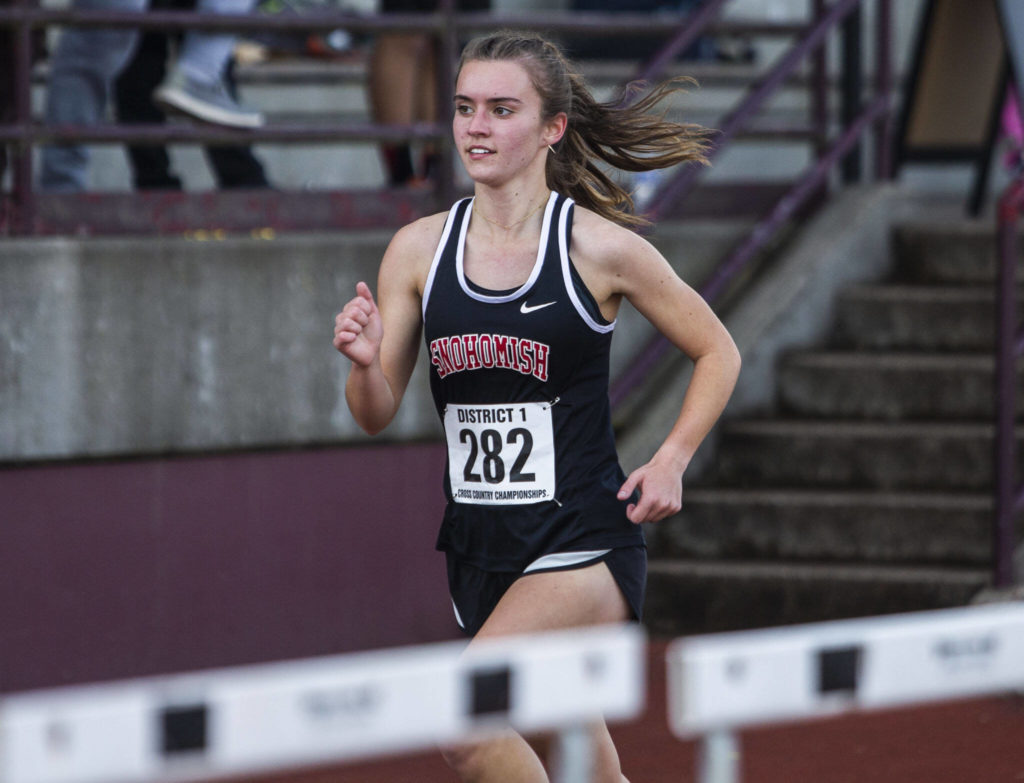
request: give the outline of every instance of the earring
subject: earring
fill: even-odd
[[[548,147],[549,151],[553,154],[557,154],[557,153],[553,146],[549,144]]]

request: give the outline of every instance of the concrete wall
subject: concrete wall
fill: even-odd
[[[384,235],[362,234],[358,236],[293,237],[279,243],[247,239],[210,242],[170,239],[76,241],[64,239],[3,243],[0,271],[0,459],[58,458],[326,442],[360,437],[346,410],[341,390],[346,365],[331,347],[333,316],[361,278],[375,281],[376,265],[386,241]]]
[[[293,236],[267,242],[248,238],[206,242],[183,239],[11,240],[0,245],[0,461],[11,461],[173,453],[248,448],[362,443],[366,438],[348,414],[343,391],[348,364],[331,346],[334,316],[362,278],[376,288],[376,270],[390,233],[354,232],[350,234]],[[667,229],[656,240],[688,280],[701,277],[711,260],[735,237],[739,224],[724,223]],[[399,416],[378,440],[436,439],[441,434],[427,393],[423,356]],[[625,363],[650,331],[645,322],[629,309],[616,336],[616,367]]]

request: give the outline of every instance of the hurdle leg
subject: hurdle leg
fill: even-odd
[[[555,743],[553,783],[591,783],[593,767],[593,743],[590,727],[585,724],[575,724],[562,729],[556,736]]]
[[[735,733],[726,729],[717,729],[706,734],[701,738],[698,756],[698,783],[739,783],[740,747]]]

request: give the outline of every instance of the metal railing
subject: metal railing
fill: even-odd
[[[709,278],[698,290],[713,307],[720,302],[733,283],[748,267],[756,256],[792,217],[816,194],[821,193],[831,172],[848,156],[871,128],[875,132],[876,174],[881,180],[891,178],[892,77],[890,0],[877,0],[875,72],[874,94],[849,121],[831,144],[822,142],[818,158],[798,179],[770,211],[718,264]],[[823,59],[821,54],[827,35],[842,24],[859,25],[861,8],[867,0],[839,0],[830,6],[815,0],[815,18],[794,46],[751,88],[736,108],[724,118],[708,153],[709,160],[717,157],[731,140],[751,124],[753,117],[796,71],[805,57],[814,56],[815,100],[811,107],[817,125],[825,126]],[[667,340],[659,335],[651,340],[634,363],[616,379],[610,392],[613,406],[621,403],[662,358],[670,346]],[[691,165],[663,186],[655,196],[649,213],[655,220],[674,204],[682,200],[696,187],[701,172],[699,165]],[[861,104],[859,91],[846,99],[845,104]],[[845,82],[859,85],[859,80],[848,76]],[[856,60],[849,53],[844,59],[848,64]],[[843,40],[849,47],[854,35]]]
[[[1009,184],[1000,199],[997,212],[997,259],[995,329],[996,336],[994,393],[995,413],[994,485],[995,505],[993,528],[994,586],[1004,588],[1014,584],[1015,517],[1024,510],[1024,484],[1017,484],[1017,448],[1015,424],[1018,394],[1017,363],[1024,355],[1024,330],[1019,323],[1017,303],[1017,277],[1019,220],[1024,211],[1024,173]]]
[[[7,203],[9,234],[20,235],[36,234],[37,195],[32,186],[32,148],[37,145],[73,142],[89,143],[178,144],[271,143],[288,144],[417,141],[435,141],[441,156],[433,191],[435,209],[445,208],[455,197],[454,162],[445,103],[441,101],[436,121],[402,125],[384,125],[371,122],[335,122],[316,124],[272,123],[260,128],[243,130],[202,125],[153,125],[51,126],[32,121],[30,96],[32,69],[30,48],[32,31],[50,26],[129,27],[144,30],[208,30],[302,32],[327,32],[343,29],[355,34],[416,31],[433,35],[440,53],[437,78],[442,95],[449,92],[461,34],[498,27],[540,29],[552,34],[610,35],[671,39],[640,75],[652,77],[689,43],[703,32],[744,35],[793,35],[802,26],[784,22],[720,21],[715,17],[727,0],[708,0],[681,23],[678,16],[622,13],[560,12],[512,14],[456,13],[453,0],[441,0],[438,12],[423,14],[358,14],[346,12],[313,12],[297,16],[231,15],[173,11],[120,12],[37,8],[31,0],[14,0],[11,6],[0,7],[0,27],[14,30],[14,121],[0,127],[0,144],[12,144],[12,189]],[[813,128],[780,128],[761,130],[762,135],[807,135]]]

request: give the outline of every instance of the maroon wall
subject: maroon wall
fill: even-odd
[[[0,468],[0,691],[247,663],[457,638],[446,589],[443,556],[433,548],[442,509],[443,446],[433,444],[237,454]]]

